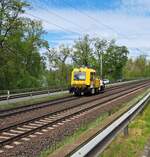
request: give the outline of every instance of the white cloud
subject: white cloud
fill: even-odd
[[[139,14],[144,14],[148,12],[150,12],[150,1],[148,0],[122,0],[121,10],[126,12],[129,13],[133,14],[137,14],[141,15]]]
[[[141,49],[145,50],[146,48],[146,54],[150,53],[147,50],[150,50],[150,43],[149,45],[150,37],[150,17],[137,14],[132,15],[124,11],[124,9],[119,9],[115,11],[111,11],[105,10],[101,11],[95,10],[97,11],[85,11],[84,14],[87,14],[96,19],[96,23],[93,19],[86,16],[74,10],[56,9],[50,10],[49,11],[47,7],[45,10],[43,9],[30,10],[29,13],[37,17],[42,20],[44,28],[48,32],[56,32],[60,31],[68,33],[68,35],[64,36],[64,41],[63,39],[57,40],[58,44],[63,43],[72,44],[74,40],[70,40],[66,38],[76,39],[80,36],[84,34],[88,34],[93,37],[96,36],[103,37],[109,39],[115,38],[116,39],[118,44],[122,45],[126,45],[128,48],[132,50],[132,53],[134,53],[134,49],[138,48]],[[134,0],[124,0],[122,1],[123,5],[122,8],[126,8],[126,10],[131,10],[129,9],[139,7],[143,8],[145,5],[147,10],[150,10],[150,1],[144,0],[145,2],[144,4],[142,0],[136,0],[136,4]],[[56,14],[65,18],[69,21],[73,21],[72,22],[68,22],[65,20],[54,15],[55,14]],[[56,40],[50,39],[54,42],[56,42]],[[33,17],[29,15],[26,16],[30,16],[32,19]]]

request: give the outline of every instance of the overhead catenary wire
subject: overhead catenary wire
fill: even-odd
[[[71,24],[78,29],[80,29],[80,31],[86,32],[85,28],[84,28],[80,25],[68,19],[61,15],[60,15],[53,11],[48,9],[46,5],[46,9],[40,6],[36,6],[40,9],[45,9],[43,10],[50,14],[55,16],[64,21]],[[36,7],[35,8],[36,10]],[[86,27],[86,29],[87,29],[87,28]]]
[[[112,27],[105,24],[98,19],[97,19],[85,12],[81,10],[80,10],[77,8],[71,5],[70,3],[66,2],[66,0],[64,0],[62,1],[66,3],[64,4],[66,4],[73,9],[77,11],[81,14],[88,17],[88,18],[92,20],[99,25],[100,24],[104,26],[106,28],[113,31],[114,32],[127,40],[129,39],[127,36],[117,31],[113,28]],[[139,49],[140,52],[143,52],[141,51],[143,50]]]
[[[85,33],[83,33],[82,34],[86,33],[84,34],[88,34],[87,33],[88,28],[82,28],[84,27],[80,25],[64,17],[63,16],[56,13],[51,10],[46,9],[40,6],[36,5],[38,8],[43,9],[45,10],[43,11],[46,11],[51,14],[61,19],[61,20],[65,20],[64,21],[69,23],[75,26],[79,29],[83,29],[81,30]],[[100,35],[103,39],[105,37],[101,35]],[[45,6],[46,8],[48,7],[46,6]],[[34,8],[36,8],[35,6]],[[43,0],[43,1],[44,1],[45,0]]]
[[[64,0],[63,2],[67,5],[73,9],[77,11],[81,14],[87,17],[91,20],[95,22],[99,27],[100,25],[100,24],[105,27],[105,28],[110,30],[114,32],[119,35],[124,37],[125,36],[126,39],[127,37],[126,36],[122,34],[117,31],[113,28],[103,23],[98,19],[98,20],[92,16],[87,13],[83,12],[85,11],[80,10],[77,8],[73,6],[69,3]],[[79,26],[81,30],[81,26],[77,24],[70,20],[69,20],[66,18],[50,10],[45,9],[48,10],[46,11],[58,17],[63,20],[72,24],[79,28]],[[40,6],[40,8],[38,5],[38,8],[44,9],[46,8],[44,8]],[[84,30],[85,31],[83,27],[82,30]],[[47,6],[46,7],[47,9]]]
[[[128,38],[128,37],[123,34],[120,33],[110,26],[107,25],[102,22],[98,19],[96,19],[96,18],[81,10],[80,10],[77,8],[73,6],[69,3],[64,0],[62,1],[66,3],[64,4],[66,4],[73,9],[77,11],[81,14],[87,17],[93,21],[98,25],[100,25],[100,24],[104,26],[105,28],[110,30],[121,36]]]
[[[87,17],[94,22],[99,26],[101,26],[101,25],[105,27],[105,28],[110,30],[114,32],[121,37],[125,38],[127,40],[130,38],[125,35],[117,31],[117,30],[110,26],[102,22],[98,19],[96,19],[96,18],[81,10],[77,8],[69,3],[67,2],[69,1],[63,0],[64,3],[68,6],[75,10],[81,14]],[[78,27],[79,25],[70,20],[67,20],[69,19],[62,17],[64,16],[58,15],[58,14],[51,11],[48,12],[52,12],[50,13],[62,19],[67,22],[71,23]],[[69,29],[69,32],[71,32],[75,33],[75,31],[70,31]],[[139,49],[141,52],[143,51]],[[65,31],[64,27],[63,30]],[[80,34],[81,36],[81,33],[77,33]],[[56,23],[55,27],[57,25]],[[60,26],[61,28],[63,27],[61,26]]]
[[[79,39],[80,36],[81,38],[81,34],[77,32],[69,30],[59,25],[54,23],[47,20],[34,15],[30,13],[25,13],[25,14],[30,16],[41,21],[43,21],[51,25],[54,25],[55,26],[66,33],[67,32],[68,33],[77,34]],[[64,38],[66,39],[62,38],[64,39],[58,38],[60,39],[56,39],[53,41],[48,41],[52,44],[54,45],[58,45],[61,43],[57,41],[61,39],[62,40],[76,41],[74,40],[76,39],[71,38],[67,39],[69,38]]]
[[[25,13],[25,14],[37,19],[41,21],[43,21],[49,24],[53,25],[62,30],[65,32],[69,32],[75,34],[81,35],[81,33],[67,29],[53,22],[51,22],[45,19],[34,15],[30,13]]]
[[[104,23],[98,19],[96,19],[96,18],[81,10],[75,7],[69,3],[64,0],[62,1],[68,6],[75,10],[81,14],[87,17],[91,20],[95,22],[98,26],[102,26],[101,25],[105,27],[105,28],[110,30],[116,33],[116,34],[126,38],[127,39],[129,38],[125,35],[117,31],[117,30],[110,26]],[[76,26],[81,28],[81,26],[77,24],[72,21],[67,19],[68,18],[65,18],[62,16],[58,14],[53,12],[54,11],[49,10],[49,11],[46,9],[48,12],[52,12],[50,13],[64,20],[65,21],[69,22],[75,25],[76,25]],[[83,28],[82,28],[83,30],[85,29]],[[40,6],[39,8],[41,8]],[[43,9],[45,9],[44,7]]]
[[[100,25],[100,24],[104,26],[106,28],[113,31],[114,32],[119,35],[123,37],[128,38],[127,36],[119,32],[112,27],[104,23],[98,19],[96,19],[96,18],[81,10],[75,7],[69,3],[65,0],[62,1],[67,5],[81,14],[88,17],[88,18],[92,20],[96,23],[98,24],[96,25]],[[53,13],[51,14],[55,14],[55,15],[60,17],[61,18],[62,18],[67,21],[70,22],[72,22],[72,24],[76,24],[75,25],[80,27],[81,26],[77,24],[72,21],[67,19],[68,18],[64,18],[63,16],[58,15],[58,14],[51,11],[49,11]],[[43,1],[47,2],[44,0],[43,0]],[[91,5],[90,8],[92,7]],[[44,7],[43,9],[45,9]]]

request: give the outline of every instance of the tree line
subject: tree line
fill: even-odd
[[[123,69],[123,78],[126,79],[134,79],[139,78],[150,77],[150,60],[147,59],[145,55],[141,55],[137,57],[134,59],[130,59],[132,58],[128,59],[128,60],[126,64]]]
[[[101,57],[102,55],[103,69],[103,78],[107,78],[113,80],[121,79],[122,78],[131,79],[139,77],[146,77],[150,75],[150,62],[143,56],[141,56],[135,60],[129,59],[128,58],[129,51],[126,46],[118,46],[114,40],[109,40],[98,38],[92,38],[88,35],[83,36],[77,40],[70,46],[65,45],[63,44],[56,48],[52,48],[47,41],[43,39],[43,35],[46,34],[42,26],[41,21],[35,20],[22,16],[25,12],[29,4],[22,0],[1,0],[0,3],[0,90],[7,89],[34,88],[43,87],[69,85],[70,79],[71,71],[74,67],[87,66],[97,69],[97,75],[100,75],[101,71],[100,72]],[[40,51],[41,51],[44,47],[45,51],[44,55],[41,55]]]
[[[0,89],[7,89],[36,87],[40,85],[41,78],[43,74],[45,67],[44,58],[40,55],[39,50],[43,46],[45,42],[42,38],[44,32],[40,21],[31,20],[30,18],[26,18],[21,16],[25,11],[26,7],[30,6],[26,2],[19,0],[1,0],[0,3]]]
[[[46,55],[50,64],[49,69],[51,71],[55,73],[56,72],[54,81],[55,80],[57,84],[64,84],[68,83],[70,79],[68,78],[71,74],[70,73],[72,68],[75,67],[87,66],[93,68],[97,70],[97,75],[101,77],[101,70],[100,66],[101,62],[101,55],[102,57],[103,73],[103,78],[108,78],[112,80],[116,80],[123,77],[123,68],[125,65],[127,61],[127,56],[129,52],[127,48],[124,46],[117,46],[114,40],[109,41],[104,39],[96,38],[90,38],[89,35],[85,35],[84,37],[80,38],[74,42],[74,44],[70,47],[68,47],[64,45],[60,45],[60,47],[58,48],[47,48],[48,50],[46,53]],[[71,62],[70,64],[68,61],[69,59]],[[57,81],[58,78],[62,78],[58,80]]]

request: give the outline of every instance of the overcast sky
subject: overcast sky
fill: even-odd
[[[130,51],[130,56],[136,56],[142,54],[150,55],[150,0],[26,0],[31,3],[31,7],[27,11],[29,17],[42,20],[43,26],[47,33],[44,37],[47,41],[48,40],[51,47],[55,47],[62,43],[66,44],[71,45],[75,39],[77,39],[85,34],[88,34],[92,37],[98,37],[105,38],[110,40],[115,39],[119,45],[123,45],[127,46]]]

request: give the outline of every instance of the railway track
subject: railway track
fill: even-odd
[[[38,91],[26,92],[14,94],[6,95],[0,95],[0,101],[8,100],[9,99],[13,99],[26,97],[35,96],[39,95],[52,93],[62,91],[63,89],[63,91],[68,89],[66,88],[56,88],[58,89],[54,89],[44,90]],[[135,82],[137,81],[139,80],[135,80]],[[126,83],[125,81],[124,83]]]
[[[69,157],[85,157],[83,156],[90,157],[90,156],[95,157],[100,156],[102,153],[109,145],[116,136],[122,131],[124,132],[124,136],[127,136],[128,134],[128,126],[131,121],[143,110],[148,103],[150,99],[150,93],[147,93],[142,99],[132,106],[131,106],[123,112],[111,120],[109,122],[106,126],[100,129],[92,135],[88,137],[85,141],[80,144],[72,151],[66,155],[64,156]]]
[[[86,103],[81,103],[80,106],[72,106],[69,108],[58,111],[38,117],[31,119],[27,121],[16,124],[2,129],[0,129],[0,150],[1,152],[5,151],[5,149],[13,147],[13,146],[21,141],[27,141],[28,139],[29,138],[34,136],[34,134],[39,135],[44,133],[47,129],[51,129],[52,127],[53,126],[58,124],[63,125],[63,123],[62,122],[68,119],[69,120],[72,118],[76,118],[82,114],[84,114],[92,109],[108,103],[122,97],[122,98],[129,94],[142,89],[146,87],[148,88],[150,85],[150,83],[148,82],[144,83],[138,84],[138,88],[136,85],[123,89],[119,90],[118,92],[114,92],[113,94],[106,97],[100,99],[98,98],[90,102]],[[40,132],[42,131],[43,133]]]
[[[31,111],[31,110],[43,108],[48,106],[53,105],[60,103],[64,103],[68,101],[72,101],[78,98],[76,97],[75,97],[71,95],[72,96],[68,96],[61,98],[59,98],[55,100],[51,100],[43,103],[38,103],[31,105],[22,106],[16,107],[12,109],[0,110],[0,118],[4,118],[4,117],[13,115],[18,114],[24,112]]]
[[[36,110],[42,108],[51,106],[64,103],[67,102],[71,102],[77,100],[75,99],[79,99],[79,97],[77,97],[70,95],[72,96],[68,96],[54,100],[43,102],[45,103],[40,103],[24,106],[20,106],[12,109],[0,110],[0,118],[4,118],[8,116],[13,116],[11,115],[19,114],[25,112]],[[98,96],[101,98],[108,96],[108,95],[112,93],[109,93],[110,91],[117,90],[117,89],[127,87],[131,85],[131,86],[143,84],[144,83],[148,81],[143,81],[145,82],[137,82],[131,83],[120,85],[114,86],[107,88],[106,89],[105,93]],[[93,101],[95,98],[96,97],[92,96],[90,101]],[[85,103],[89,101],[90,100],[86,101],[85,102]]]

